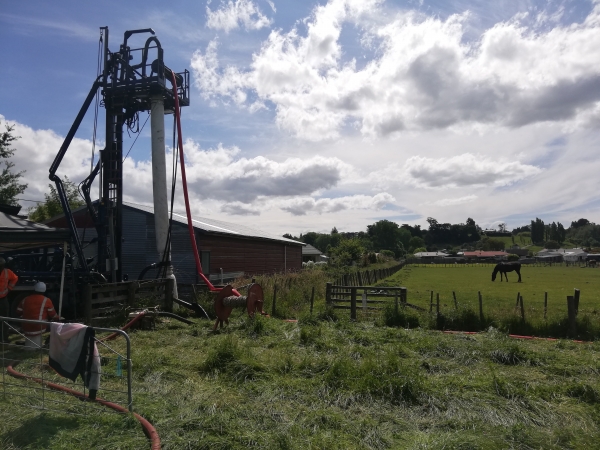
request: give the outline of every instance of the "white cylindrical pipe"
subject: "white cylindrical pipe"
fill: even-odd
[[[164,255],[167,238],[169,222],[166,171],[165,127],[164,124],[164,101],[162,95],[156,95],[151,98],[151,135],[152,157],[153,193],[155,232],[157,249],[161,262],[164,258]]]
[[[161,261],[171,259],[171,250],[170,246],[166,250],[167,255],[164,254],[168,235],[169,218],[166,171],[166,157],[164,115],[164,101],[162,95],[156,95],[151,98],[151,134],[152,156],[153,192],[154,214],[156,243],[159,259]],[[177,284],[172,265],[168,265],[165,277],[174,279],[173,296],[178,298]]]

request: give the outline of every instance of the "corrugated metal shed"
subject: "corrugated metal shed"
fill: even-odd
[[[298,245],[304,245],[303,243],[268,233],[263,231],[248,227],[244,225],[221,221],[215,219],[198,217],[192,219],[194,228],[198,230],[210,233],[232,235],[243,237],[247,237],[264,239],[292,243]],[[128,202],[123,202],[123,206],[146,212],[150,214],[154,214],[153,208],[149,206]],[[173,221],[183,224],[187,226],[187,217],[183,214],[173,213]]]
[[[206,218],[196,218],[193,222],[198,248],[201,254],[203,272],[207,275],[220,275],[222,269],[224,273],[243,272],[247,274],[269,273],[300,270],[302,261],[302,248],[305,244],[242,225]],[[124,202],[123,213],[122,273],[128,275],[129,279],[136,279],[144,268],[159,261],[159,254],[156,248],[153,207]],[[194,258],[187,226],[187,220],[184,215],[174,214],[171,235],[171,257],[178,282],[186,284],[198,282]],[[85,245],[95,237],[96,233],[84,207],[72,212],[81,238],[85,230]],[[59,216],[48,222],[55,226],[66,226],[65,218]],[[86,251],[86,257],[95,256],[87,253],[95,251],[95,245],[90,245]],[[146,277],[155,276],[156,272],[149,272]]]

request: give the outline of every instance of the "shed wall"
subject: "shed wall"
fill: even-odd
[[[290,245],[280,242],[236,238],[229,236],[220,236],[197,233],[197,242],[199,250],[211,252],[211,273],[219,273],[220,267],[225,272],[233,272],[242,271],[248,274],[259,274],[301,270],[302,263],[301,245]]]

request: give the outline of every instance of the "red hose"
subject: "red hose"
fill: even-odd
[[[518,339],[529,340],[540,340],[553,341],[557,341],[560,339],[552,338],[546,338],[531,336],[509,334],[508,336],[512,338]],[[480,332],[455,331],[447,330],[442,333],[449,334],[465,334],[469,335],[480,334]],[[591,341],[573,340],[571,342],[578,343],[592,343]]]
[[[31,380],[55,390],[66,392],[78,398],[88,401],[94,401],[102,405],[123,413],[128,413],[128,410],[117,404],[98,398],[93,400],[79,392],[51,382],[43,381],[42,379],[26,375],[16,371],[11,364],[7,367],[7,371],[12,377]],[[151,450],[161,450],[161,445],[160,438],[156,430],[150,422],[143,417],[136,413],[132,413],[135,418],[139,421],[143,428],[146,435],[151,441]]]
[[[221,289],[215,287],[203,273],[198,250],[194,232],[191,214],[187,184],[182,138],[181,127],[180,111],[176,79],[175,73],[171,71],[174,101],[175,105],[174,112],[176,118],[179,150],[182,181],[188,226],[188,229],[195,260],[197,272],[199,276],[207,285],[210,291],[220,291]],[[237,290],[233,289],[233,293],[238,296],[242,295]]]
[[[121,331],[125,331],[129,328],[139,320],[146,315],[147,311],[143,311],[121,328]],[[103,338],[99,339],[99,341],[106,341],[114,339],[119,336],[120,336],[120,333],[115,332]]]

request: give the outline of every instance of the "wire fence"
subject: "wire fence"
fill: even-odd
[[[111,410],[101,406],[100,402],[90,401],[81,401],[81,397],[89,397],[89,391],[81,377],[75,381],[62,377],[49,366],[49,335],[44,333],[41,345],[21,330],[21,324],[31,324],[48,325],[48,322],[4,317],[0,317],[0,333],[1,341],[0,348],[2,369],[1,384],[3,398],[6,402],[43,410],[82,415],[87,415],[91,412],[107,412]],[[119,333],[125,340],[107,342],[98,337],[94,338],[100,357],[100,370],[90,372],[102,378],[96,399],[116,404],[129,411],[133,412],[131,346],[129,336],[123,331],[117,329],[90,327],[97,333]],[[73,391],[79,398],[64,391],[53,389],[53,385]]]

